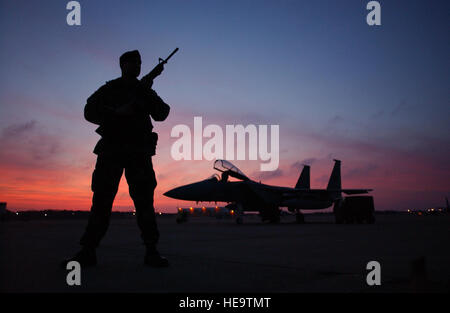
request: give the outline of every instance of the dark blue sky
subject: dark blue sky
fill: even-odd
[[[449,5],[444,1],[396,1],[382,2],[382,27],[370,27],[365,23],[366,1],[135,1],[82,1],[82,27],[65,26],[66,9],[64,1],[3,1],[1,10],[2,44],[1,56],[3,73],[1,79],[2,94],[27,86],[27,93],[45,99],[59,97],[71,107],[101,82],[119,75],[116,58],[125,50],[136,48],[143,54],[143,72],[155,64],[157,56],[164,56],[176,46],[181,47],[172,67],[168,66],[167,74],[158,80],[158,87],[182,108],[191,109],[193,104],[201,111],[210,110],[215,112],[239,108],[271,116],[276,101],[280,117],[300,119],[307,113],[309,123],[320,123],[337,115],[370,124],[372,117],[404,110],[402,118],[396,119],[395,124],[403,126],[412,122],[431,132],[447,130],[449,61],[448,21]],[[56,87],[51,96],[45,92]],[[390,128],[392,121],[384,126]]]

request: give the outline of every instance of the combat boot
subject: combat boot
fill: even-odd
[[[66,269],[67,264],[72,261],[76,261],[79,262],[81,267],[83,268],[87,267],[94,266],[97,264],[96,252],[95,248],[91,248],[83,247],[75,256],[67,260],[64,260],[61,264],[62,269]]]
[[[147,247],[146,252],[146,254],[144,260],[144,264],[153,267],[167,267],[169,266],[169,262],[166,258],[161,256],[155,247]]]

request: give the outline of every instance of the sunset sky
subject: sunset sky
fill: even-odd
[[[81,26],[67,26],[67,1],[0,1],[0,202],[7,202],[10,210],[37,209],[66,209],[89,210],[91,200],[90,181],[96,158],[92,151],[99,137],[95,132],[96,126],[84,120],[83,109],[87,98],[105,82],[120,76],[119,57],[124,51],[138,49],[142,56],[142,75],[156,66],[159,57],[166,57],[176,46],[181,49],[170,61],[162,75],[156,79],[153,88],[172,108],[166,121],[153,123],[159,135],[157,154],[153,159],[158,181],[154,205],[158,211],[175,212],[177,206],[188,206],[192,204],[167,198],[161,194],[173,187],[203,179],[214,173],[211,161],[173,161],[169,150],[176,139],[170,137],[171,128],[184,123],[193,129],[194,116],[202,116],[204,126],[215,123],[224,129],[227,124],[280,125],[280,167],[274,172],[259,172],[260,161],[231,161],[251,178],[269,184],[294,186],[304,162],[311,165],[311,184],[313,188],[325,188],[333,165],[332,158],[342,159],[342,186],[348,188],[372,188],[377,210],[398,210],[445,205],[445,196],[450,197],[450,37],[448,19],[450,1],[381,1],[381,26],[367,26],[367,1],[265,1],[261,0],[219,1],[127,1],[81,0]],[[123,176],[115,204],[115,210],[132,210],[126,182]]]

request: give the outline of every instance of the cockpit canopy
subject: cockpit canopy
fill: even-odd
[[[215,169],[223,173],[226,173],[230,176],[241,180],[249,180],[249,179],[246,175],[230,162],[225,160],[219,160],[221,159],[214,161],[214,169]]]
[[[219,175],[218,174],[214,174],[212,175],[205,180],[208,180],[219,181],[221,179]]]

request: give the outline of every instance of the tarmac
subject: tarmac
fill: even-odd
[[[144,250],[135,218],[112,219],[109,230],[97,252],[98,266],[81,270],[81,286],[68,286],[66,282],[67,271],[59,268],[60,261],[72,255],[79,249],[78,240],[86,225],[85,219],[10,221],[0,223],[0,292],[99,292],[178,293],[311,293],[434,292],[450,292],[450,286],[450,214],[422,216],[403,214],[376,215],[376,224],[334,224],[333,216],[328,214],[306,215],[306,224],[296,224],[293,216],[283,216],[280,224],[265,224],[256,216],[245,217],[244,224],[238,225],[231,219],[217,219],[213,217],[193,217],[187,223],[177,224],[174,215],[158,216],[158,223],[161,235],[159,247],[160,252],[170,260],[170,267],[159,269],[147,267],[143,264]],[[381,267],[381,286],[369,286],[365,280],[370,270],[366,269],[368,261],[378,261]],[[425,262],[413,270],[413,261],[423,257]]]

